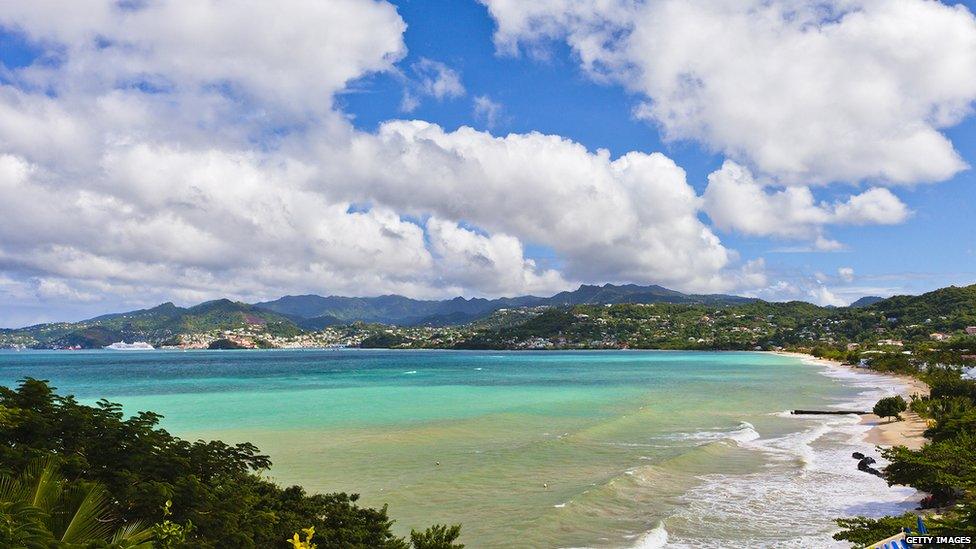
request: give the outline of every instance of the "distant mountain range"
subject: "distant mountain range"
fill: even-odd
[[[866,296],[861,298],[860,298],[849,305],[850,307],[855,308],[864,308],[879,302],[885,298],[878,296]]]
[[[287,296],[273,301],[256,303],[254,307],[287,316],[306,329],[320,329],[327,326],[358,321],[407,326],[440,326],[462,324],[476,320],[501,309],[524,307],[593,304],[642,303],[659,303],[729,305],[751,302],[756,299],[730,295],[714,294],[704,295],[686,294],[655,285],[646,286],[606,284],[602,286],[582,285],[577,290],[561,292],[548,298],[532,296],[491,299],[478,298],[468,299],[459,297],[447,300],[417,300],[397,295],[361,298],[332,296],[326,297],[315,295]]]
[[[564,291],[550,297],[525,296],[493,299],[459,297],[445,300],[418,300],[396,295],[373,297],[325,297],[314,295],[288,296],[272,301],[250,304],[221,299],[186,308],[167,303],[148,309],[105,315],[74,323],[63,322],[43,324],[17,329],[0,329],[0,347],[21,346],[64,348],[69,347],[96,348],[120,341],[149,341],[155,344],[165,344],[187,335],[252,327],[265,334],[288,337],[334,325],[346,325],[358,322],[403,326],[425,326],[436,327],[466,324],[485,318],[501,310],[543,306],[593,305],[635,303],[661,303],[715,306],[733,306],[761,302],[757,299],[723,294],[686,294],[659,286],[621,285],[583,285],[573,291]],[[898,296],[887,299],[868,297],[856,301],[851,307],[875,310],[889,316],[911,318],[941,314],[945,310],[968,310],[974,302],[975,285],[967,288],[947,288],[919,296]],[[819,310],[815,305],[802,304]]]
[[[260,326],[269,333],[288,335],[302,332],[298,325],[287,317],[243,303],[222,299],[206,302],[187,308],[179,307],[169,302],[152,308],[100,316],[75,323],[64,322],[43,324],[12,330],[0,330],[0,336],[25,335],[49,347],[65,347],[98,348],[120,341],[152,341],[156,343],[164,342],[181,334],[237,328],[245,325]]]

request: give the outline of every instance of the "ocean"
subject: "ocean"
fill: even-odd
[[[349,350],[241,351],[50,351],[0,352],[0,384],[11,386],[25,376],[50,380],[55,387],[89,404],[103,397],[123,404],[127,413],[148,409],[165,415],[161,425],[181,437],[255,442],[275,463],[267,475],[284,484],[301,484],[311,491],[359,492],[365,505],[388,505],[399,534],[435,523],[463,523],[462,541],[470,547],[832,547],[835,516],[897,514],[914,506],[913,490],[887,486],[882,479],[857,471],[850,452],[878,453],[861,439],[867,429],[851,416],[795,417],[786,412],[795,408],[869,408],[878,398],[900,391],[897,379],[806,363],[797,358],[763,353],[635,351],[518,352]]]

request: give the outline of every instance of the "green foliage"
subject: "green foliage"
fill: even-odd
[[[287,317],[243,303],[233,302],[225,299],[207,302],[190,308],[181,308],[169,303],[148,309],[119,314],[106,315],[77,323],[60,323],[39,325],[9,332],[5,337],[12,341],[29,341],[34,347],[64,347],[77,345],[86,348],[99,348],[118,341],[147,341],[154,344],[175,343],[179,335],[236,329],[250,327],[262,333],[274,336],[291,336],[299,334],[302,330]]]
[[[932,384],[930,396],[934,399],[952,398],[956,397],[963,398],[976,402],[976,383],[959,378],[958,374],[954,373],[946,373]]]
[[[185,524],[179,524],[171,521],[168,517],[172,514],[171,510],[172,502],[168,499],[163,506],[163,514],[164,520],[154,525],[151,530],[154,545],[154,549],[175,549],[180,547],[188,541],[189,537],[193,530],[193,524],[189,521]]]
[[[976,435],[976,406],[972,400],[964,397],[948,397],[937,399],[930,399],[925,411],[928,417],[935,421],[925,432],[925,436],[935,442],[939,442],[954,439],[967,434]]]
[[[910,450],[903,446],[883,450],[882,455],[891,462],[884,470],[884,475],[889,484],[907,485],[932,494],[938,503],[950,503],[971,489],[976,479],[976,436],[969,434],[963,434],[955,438],[927,444],[918,450]]]
[[[437,524],[430,527],[422,533],[412,529],[410,536],[414,549],[464,549],[465,545],[456,542],[460,535],[460,525],[449,526]]]
[[[225,338],[221,338],[213,341],[208,345],[208,349],[213,350],[231,350],[244,349],[244,346],[232,340]]]
[[[45,518],[42,511],[23,501],[0,501],[0,547],[35,549],[49,549],[55,542],[53,535],[44,525]]]
[[[71,397],[59,396],[43,381],[28,378],[16,389],[0,388],[0,470],[11,476],[21,474],[36,460],[60,456],[60,471],[73,487],[103,486],[108,496],[85,504],[99,513],[104,509],[124,523],[154,524],[158,542],[174,547],[213,548],[285,548],[295,532],[314,527],[317,543],[323,547],[406,549],[410,543],[392,534],[386,508],[374,509],[357,506],[358,496],[341,493],[308,495],[300,486],[282,488],[256,474],[270,466],[270,460],[249,443],[230,445],[217,441],[186,442],[157,427],[160,416],[146,411],[124,419],[120,405],[104,401],[93,407],[81,405]],[[8,505],[0,516],[0,530],[6,522],[6,537],[30,537],[26,511]]]
[[[32,462],[19,477],[2,476],[0,482],[0,520],[6,527],[0,537],[26,544],[45,543],[51,547],[107,547],[149,549],[150,532],[135,522],[120,526],[114,516],[108,496],[100,484],[84,481],[69,481],[61,477],[55,455],[45,459]],[[14,544],[5,547],[18,547]]]
[[[878,416],[884,418],[884,417],[899,418],[899,414],[907,409],[907,403],[901,395],[896,395],[896,396],[881,398],[873,407],[873,413]]]
[[[912,375],[917,372],[917,368],[912,365],[910,356],[899,353],[886,353],[879,355],[875,355],[870,358],[869,362],[872,369],[881,372],[899,373]]]
[[[908,406],[909,410],[924,418],[930,417],[930,409],[932,405],[938,401],[931,400],[930,396],[925,395],[911,394]]]
[[[939,327],[948,331],[960,330],[968,326],[976,325],[976,284],[965,287],[949,287],[940,289],[917,296],[896,296],[882,301],[870,306],[865,310],[880,313],[889,318],[897,318],[901,324],[924,324],[929,320],[942,322]]]
[[[852,356],[845,350],[821,345],[813,348],[810,353],[811,355],[816,357],[845,362],[857,362],[851,360]]]
[[[896,517],[889,516],[873,519],[864,517],[844,518],[835,520],[842,530],[832,536],[839,541],[848,541],[855,547],[861,548],[869,546],[876,542],[901,532],[905,528],[915,529],[917,516],[911,513],[907,513]]]
[[[395,334],[388,333],[384,331],[370,336],[366,338],[361,342],[360,347],[365,348],[390,348],[397,347],[409,342],[409,340],[402,336]]]
[[[884,468],[883,475],[890,485],[906,485],[931,494],[927,506],[941,508],[940,514],[926,517],[926,522],[931,532],[976,535],[976,398],[976,382],[961,379],[958,371],[954,369],[928,371],[923,377],[931,387],[930,397],[913,397],[911,405],[912,410],[929,419],[931,425],[924,435],[932,440],[916,451],[903,446],[883,450],[882,454],[890,463]],[[842,519],[838,522],[845,530],[837,537],[862,545],[874,542],[896,533],[906,517],[885,517],[877,521],[869,519]]]

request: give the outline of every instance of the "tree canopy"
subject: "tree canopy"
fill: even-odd
[[[125,418],[120,405],[102,400],[95,406],[80,405],[73,397],[58,395],[46,381],[27,378],[15,389],[0,386],[0,473],[10,478],[22,477],[37,461],[54,460],[67,491],[79,486],[98,486],[107,496],[102,522],[116,529],[138,524],[157,525],[153,532],[160,533],[164,524],[177,528],[184,538],[165,547],[221,548],[285,548],[296,533],[313,527],[318,547],[458,549],[459,527],[438,526],[416,534],[414,542],[393,534],[386,508],[360,507],[355,493],[309,494],[300,486],[280,487],[259,474],[271,466],[270,459],[249,442],[231,445],[218,441],[186,441],[158,427],[161,416],[147,411]],[[0,502],[0,535],[33,536],[32,531],[51,531],[45,524],[45,510],[7,498]],[[56,544],[45,547],[70,547]]]
[[[873,410],[874,414],[883,418],[887,417],[899,419],[899,414],[907,409],[907,403],[901,395],[895,395],[897,396],[886,397],[881,399],[874,405]]]
[[[883,470],[883,476],[890,485],[905,485],[930,494],[923,502],[924,507],[941,509],[939,514],[926,516],[926,524],[932,533],[976,536],[976,382],[962,379],[957,369],[929,371],[924,378],[931,388],[930,396],[912,398],[911,409],[928,420],[930,426],[924,435],[932,440],[916,451],[903,446],[884,449],[881,455],[890,462]],[[835,535],[835,539],[851,541],[859,548],[896,533],[903,527],[913,527],[914,515],[905,515],[900,517],[884,517],[878,520],[859,517],[837,520],[843,530]],[[875,407],[875,414],[891,417],[903,409],[904,399],[900,403],[893,398],[881,400]]]

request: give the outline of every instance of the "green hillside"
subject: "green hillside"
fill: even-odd
[[[297,325],[287,317],[243,303],[223,299],[207,302],[188,308],[182,308],[168,302],[156,307],[125,313],[106,315],[75,323],[44,324],[10,331],[3,335],[4,339],[23,346],[43,348],[66,348],[71,347],[98,348],[120,341],[145,341],[157,346],[182,335],[251,327],[258,331],[272,335],[285,336],[295,335],[301,332]]]
[[[711,301],[696,300],[702,296],[671,295],[663,287],[609,286],[587,286],[546,299],[550,303],[498,308],[466,323],[454,323],[417,325],[345,321],[332,317],[322,322],[269,310],[265,305],[253,305],[222,299],[183,308],[168,302],[153,308],[102,316],[76,323],[53,323],[0,332],[0,347],[20,346],[38,348],[97,348],[119,341],[145,341],[154,345],[178,343],[202,348],[216,339],[229,337],[245,347],[360,345],[369,347],[542,348],[640,348],[683,349],[824,348],[833,353],[846,352],[849,344],[876,346],[886,341],[918,342],[964,336],[966,327],[976,326],[976,286],[945,288],[917,296],[897,296],[860,307],[822,307],[799,301],[780,303],[713,295]],[[616,303],[606,302],[627,296],[640,301]],[[582,303],[558,303],[572,299]],[[678,302],[653,301],[670,298]]]
[[[876,303],[865,309],[883,314],[889,319],[894,318],[900,323],[905,324],[936,322],[946,330],[957,330],[976,325],[976,284],[965,287],[950,286],[917,296],[895,296]]]
[[[483,322],[472,326],[472,335],[455,346],[463,348],[584,348],[749,349],[756,347],[833,348],[838,352],[846,349],[848,344],[876,346],[886,341],[906,343],[929,341],[934,333],[963,338],[965,327],[976,326],[976,285],[961,288],[953,287],[941,289],[918,296],[899,296],[877,302],[867,307],[821,307],[804,302],[773,303],[760,301],[728,306],[708,306],[697,304],[646,304],[580,305],[548,309],[516,324]]]

